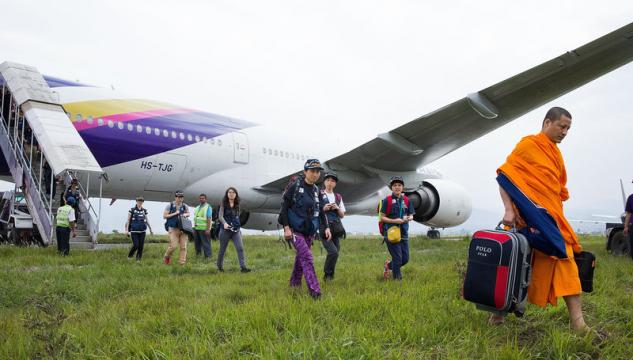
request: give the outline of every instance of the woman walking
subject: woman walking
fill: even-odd
[[[218,219],[221,225],[219,236],[220,247],[217,262],[217,267],[220,272],[224,272],[223,265],[224,257],[229,241],[232,241],[236,249],[242,273],[247,273],[251,271],[245,264],[244,250],[241,232],[240,214],[240,210],[239,206],[240,200],[237,190],[230,186],[226,191],[218,213]]]
[[[187,217],[190,215],[188,207],[183,201],[184,195],[182,191],[179,190],[175,192],[174,201],[167,205],[163,214],[163,218],[166,219],[165,227],[169,234],[169,245],[164,256],[164,264],[171,264],[171,257],[177,246],[180,246],[179,257],[179,263],[182,267],[186,262],[187,248],[188,234],[181,229],[182,226],[180,217]]]
[[[324,179],[324,183],[325,189],[321,192],[326,196],[321,198],[326,201],[323,210],[325,211],[332,235],[330,240],[323,238],[323,244],[327,252],[324,268],[324,280],[329,281],[334,279],[335,269],[340,249],[340,239],[346,235],[341,220],[345,214],[345,206],[342,197],[339,193],[333,193],[338,181],[337,173],[330,172],[325,174]]]
[[[386,260],[384,266],[383,275],[385,279],[389,278],[392,271],[394,280],[402,280],[401,267],[408,263],[409,259],[408,232],[408,223],[412,220],[415,212],[407,197],[403,192],[404,188],[404,182],[402,177],[398,176],[391,177],[389,186],[393,193],[382,200],[380,206],[380,215],[383,226],[383,235],[392,260]],[[391,227],[399,227],[400,234],[393,239],[388,235]]]
[[[319,191],[315,183],[319,179],[322,166],[318,159],[309,159],[304,165],[304,177],[291,184],[284,193],[279,219],[280,224],[284,226],[284,237],[292,243],[296,251],[294,266],[290,281],[290,287],[301,287],[302,277],[305,277],[310,296],[318,300],[321,296],[321,289],[314,268],[314,259],[310,248],[317,232],[320,220],[324,226],[324,233],[327,240],[331,240],[331,233],[325,213],[323,209],[324,201],[320,200]]]
[[[142,207],[144,201],[144,197],[137,197],[135,207],[131,208],[128,213],[127,221],[125,225],[125,235],[130,234],[133,244],[133,245],[128,255],[128,259],[131,260],[136,252],[136,260],[141,261],[143,252],[146,233],[147,228],[153,236],[152,230],[147,218],[148,211]]]

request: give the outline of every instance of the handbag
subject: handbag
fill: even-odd
[[[186,233],[191,236],[193,236],[193,226],[191,221],[189,218],[179,214],[178,219],[178,226],[180,230]]]
[[[343,238],[346,236],[346,232],[340,220],[341,219],[330,222],[329,225],[332,236],[338,238]]]
[[[387,233],[387,240],[392,244],[396,244],[400,242],[401,240],[401,230],[399,225],[397,226],[392,226],[388,228]]]
[[[583,251],[574,255],[574,259],[578,268],[582,291],[590,294],[593,290],[593,279],[595,267],[596,259],[595,255],[592,252]]]

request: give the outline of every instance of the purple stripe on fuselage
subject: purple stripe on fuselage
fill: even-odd
[[[92,87],[92,86],[62,79],[50,76],[43,76],[44,79],[47,83],[50,88],[61,87]],[[4,85],[4,80],[2,76],[0,76],[0,86]]]
[[[83,130],[79,132],[100,165],[106,167],[162,153],[195,143],[195,137],[210,139],[227,133],[244,129],[256,125],[249,122],[228,118],[213,114],[200,112],[201,113],[187,113],[141,119],[123,122],[124,128],[119,130],[117,122],[112,128],[106,124],[93,128]],[[160,129],[160,135],[155,134],[156,129]],[[132,131],[128,130],[128,125],[132,125]],[[164,131],[168,131],[168,136],[164,137]],[[151,134],[146,134],[148,126]],[[142,127],[141,132],[138,132],[138,126]],[[176,138],[171,137],[175,130]],[[193,141],[187,140],[190,134]],[[184,136],[184,141],[180,136],[181,132]]]

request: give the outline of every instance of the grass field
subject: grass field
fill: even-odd
[[[224,273],[218,273],[214,265],[192,255],[184,268],[160,264],[165,244],[149,244],[142,263],[126,261],[126,250],[83,251],[75,250],[66,258],[57,256],[54,249],[0,247],[1,268],[0,295],[0,359],[50,358],[104,359],[115,358],[163,359],[272,358],[340,358],[347,359],[454,358],[629,359],[633,358],[633,263],[630,259],[613,257],[605,252],[602,238],[584,238],[583,245],[598,256],[594,293],[583,297],[588,324],[606,336],[577,336],[569,330],[567,312],[561,300],[558,307],[542,309],[530,305],[524,318],[511,317],[503,326],[491,327],[486,324],[487,315],[459,298],[459,275],[466,257],[467,241],[449,241],[414,238],[411,242],[411,263],[404,268],[402,283],[381,281],[381,266],[386,257],[386,249],[377,238],[350,238],[343,241],[335,282],[323,284],[323,299],[312,301],[305,288],[292,291],[287,285],[295,252],[284,248],[274,237],[246,237],[245,245],[248,264],[255,272],[240,274],[233,245],[228,249]],[[320,278],[325,255],[318,243],[313,249]],[[213,242],[215,256],[218,244]]]

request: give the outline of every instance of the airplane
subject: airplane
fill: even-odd
[[[414,220],[430,227],[429,237],[440,237],[437,229],[458,226],[468,219],[472,210],[471,201],[463,186],[444,178],[428,164],[523,115],[633,60],[633,22],[589,43],[411,121],[343,153],[338,153],[332,146],[298,136],[292,129],[287,133],[280,129],[203,111],[126,95],[109,88],[102,88],[48,76],[43,77],[66,112],[70,120],[106,174],[102,196],[115,199],[133,199],[140,194],[152,201],[170,201],[178,188],[192,201],[200,192],[208,194],[210,204],[218,204],[229,186],[237,187],[242,199],[242,224],[247,229],[276,230],[282,192],[291,177],[301,172],[307,158],[321,159],[326,171],[335,171],[340,179],[336,190],[343,194],[348,214],[375,215],[378,200],[389,192],[386,185],[391,175],[403,176],[406,186],[405,190],[416,211]],[[0,176],[11,177],[4,157],[0,157]],[[296,131],[303,127],[298,122]]]

